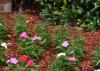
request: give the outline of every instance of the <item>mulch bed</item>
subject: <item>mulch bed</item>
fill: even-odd
[[[85,38],[85,46],[86,54],[84,59],[80,64],[79,62],[79,66],[81,70],[82,71],[94,71],[94,68],[92,62],[92,58],[93,52],[98,45],[100,41],[100,31],[96,32],[86,32],[82,30],[80,32]],[[17,58],[19,57],[19,53],[18,53],[20,49],[21,48],[16,46],[16,45],[18,42],[15,38],[16,35],[15,34],[13,30],[15,23],[15,18],[13,14],[4,14],[5,22],[7,23],[8,33],[8,39],[7,41],[9,44],[8,48],[11,49],[10,52],[9,52],[4,55],[8,57],[7,58],[13,57],[17,57]],[[50,61],[51,62],[54,61],[55,58],[54,57],[55,53],[56,54],[58,53],[52,48],[50,49],[49,49],[44,53],[41,55],[39,62],[39,71],[50,71],[50,69],[48,65]],[[28,19],[32,21],[28,23],[28,27],[29,33],[34,35],[35,34],[33,30],[32,32],[33,27],[31,26],[35,26],[38,21],[39,20],[40,20],[39,16],[33,15],[28,15]],[[77,37],[76,30],[78,29],[75,27],[70,27],[70,34]],[[3,69],[2,71],[4,71]]]

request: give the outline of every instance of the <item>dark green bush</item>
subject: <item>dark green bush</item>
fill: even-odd
[[[55,24],[62,24],[69,23],[73,23],[73,22],[77,24],[74,24],[84,28],[89,31],[92,30],[96,30],[100,28],[100,0],[35,0],[38,2],[42,5],[44,6],[40,14],[41,15],[44,17],[47,22],[53,22]]]

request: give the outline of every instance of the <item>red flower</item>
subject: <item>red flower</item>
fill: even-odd
[[[33,66],[36,64],[31,60],[28,61],[28,66],[32,67]]]
[[[27,61],[28,60],[28,56],[26,55],[22,55],[22,61]]]

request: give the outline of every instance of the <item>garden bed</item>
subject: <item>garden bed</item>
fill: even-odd
[[[7,38],[5,41],[2,38],[2,42],[0,42],[1,44],[3,41],[6,42],[7,44],[7,46],[6,53],[2,54],[0,54],[6,58],[4,62],[2,62],[1,71],[15,71],[14,69],[19,69],[18,71],[55,71],[66,71],[65,69],[70,68],[69,69],[68,71],[73,71],[73,70],[78,71],[94,71],[96,68],[96,66],[93,61],[93,56],[98,46],[100,50],[100,31],[87,32],[82,29],[75,26],[66,26],[60,25],[56,26],[52,25],[45,25],[41,23],[44,23],[39,16],[35,15],[28,15],[30,14],[22,15],[24,18],[24,19],[19,16],[21,15],[17,14],[3,14],[5,24],[7,28]],[[15,65],[16,63],[15,68],[12,67],[14,67],[14,63],[12,66],[10,62],[6,63],[7,60],[11,58],[16,58],[18,61],[18,66],[16,61]],[[64,69],[64,70],[59,70],[60,68],[59,64],[61,59],[63,63],[61,64],[61,68],[62,69]],[[73,59],[68,61],[68,59],[69,55],[71,58],[73,55]],[[65,56],[64,54],[57,57],[57,55],[60,53],[65,53]],[[26,57],[28,57],[28,60],[24,61],[25,56]],[[27,66],[27,61],[28,63],[30,59],[31,66],[29,63]],[[67,44],[63,45],[62,45],[66,40],[65,44],[67,41]],[[100,67],[100,61],[98,60],[99,62],[98,67],[99,65]],[[23,35],[23,34],[27,36],[25,38]],[[63,65],[63,64],[65,60],[65,63],[67,64]],[[32,37],[33,41],[30,41]],[[27,50],[27,48],[31,49],[31,50]],[[58,66],[58,70],[57,69],[57,64]],[[35,30],[36,28],[37,30],[37,31]],[[5,35],[4,39],[6,37]],[[72,50],[75,49],[75,51]],[[32,49],[34,51],[31,51]],[[73,52],[70,52],[71,50]],[[62,67],[62,66],[66,66],[64,67]],[[65,59],[66,56],[66,61]],[[54,62],[53,64],[51,63]],[[70,70],[71,69],[72,67],[72,70]],[[69,52],[67,52],[68,50]],[[69,63],[69,67],[68,65]],[[11,66],[11,70],[10,68]],[[75,66],[75,70],[74,68]],[[36,37],[38,38],[35,38]],[[23,49],[24,48],[26,49]],[[34,53],[31,53],[32,52]],[[27,67],[24,67],[25,66]]]

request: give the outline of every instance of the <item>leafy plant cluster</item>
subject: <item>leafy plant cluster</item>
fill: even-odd
[[[21,38],[17,39],[19,40],[19,42],[18,46],[21,46],[22,47],[20,53],[23,54],[27,54],[30,58],[35,60],[35,61],[39,60],[40,55],[49,47],[51,40],[50,34],[48,33],[47,28],[47,27],[43,25],[39,25],[36,30],[36,32],[37,34],[33,36],[30,36],[29,35],[29,39],[25,39]],[[35,37],[34,36],[38,36],[42,38],[39,40],[33,40],[31,39]]]
[[[58,24],[73,23],[77,23],[73,25],[77,25],[83,28],[88,31],[92,30],[96,30],[100,28],[100,11],[99,13],[100,7],[100,0],[35,0],[38,2],[42,5],[44,6],[40,14],[41,15],[44,17],[47,22],[53,22],[54,24]]]
[[[7,26],[6,26],[2,15],[0,15],[0,41],[8,39],[7,38]]]
[[[50,65],[53,71],[62,70],[60,71],[65,71],[66,69],[68,70],[69,68],[69,71],[79,70],[79,68],[75,65],[79,62],[84,58],[84,52],[85,54],[84,47],[84,39],[80,37],[81,38],[77,38],[72,42],[70,42],[70,39],[74,38],[73,37],[69,35],[67,25],[61,25],[50,30],[53,31],[55,34],[54,35],[49,33],[49,31],[47,25],[43,24],[42,24],[38,26],[37,27],[35,31],[36,31],[36,35],[35,33],[33,37],[32,35],[31,37],[31,35],[27,33],[27,36],[28,34],[29,38],[23,38],[19,37],[18,40],[19,41],[18,46],[22,47],[20,48],[22,49],[20,51],[21,55],[25,54],[29,56],[31,60],[32,59],[35,60],[36,64],[39,59],[42,53],[44,53],[46,49],[48,49],[50,47],[52,40],[56,43],[55,49],[59,52],[62,52],[66,54],[65,56],[57,57],[55,61],[51,64]],[[77,60],[74,62],[68,61],[68,57],[70,56],[75,56]],[[65,41],[68,41],[68,45],[69,43],[68,47],[61,46],[63,45],[61,44]],[[41,37],[41,39],[36,40],[32,38],[34,38],[34,37],[35,36],[39,37]],[[60,63],[60,67],[59,65]]]
[[[4,52],[5,54],[7,52],[3,46],[1,46],[2,42],[6,41],[7,39],[7,26],[5,24],[4,19],[2,15],[0,15],[0,68],[4,63],[5,65],[6,57],[4,56]]]
[[[84,39],[82,38],[78,38],[72,42],[70,42],[68,47],[65,48],[61,46],[61,44],[60,42],[59,49],[58,50],[58,46],[57,47],[58,51],[59,50],[62,52],[57,54],[55,61],[51,63],[51,65],[52,71],[67,71],[65,70],[70,71],[80,71],[80,70],[77,65],[78,62],[79,64],[80,60],[81,62],[84,57],[85,52],[84,47]],[[72,56],[76,58],[73,58],[77,60],[74,61],[69,61],[69,57]],[[65,55],[60,55],[62,53],[63,54],[64,52]],[[60,56],[58,56],[59,54]]]
[[[27,32],[27,28],[26,17],[25,15],[20,15],[22,16],[17,16],[16,23],[14,29],[15,33],[17,34],[15,35],[18,35],[23,32]]]
[[[93,60],[93,61],[95,69],[100,69],[100,47],[99,47],[94,51]]]

